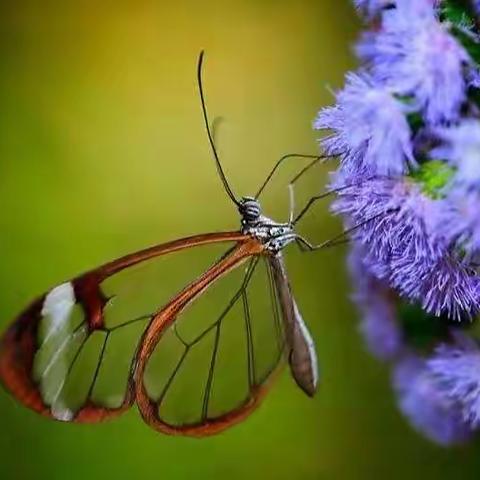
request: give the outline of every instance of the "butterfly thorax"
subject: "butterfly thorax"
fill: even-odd
[[[241,217],[241,229],[242,233],[249,235],[257,239],[264,245],[266,249],[273,253],[277,253],[290,243],[296,239],[296,235],[291,224],[287,223],[278,223],[262,214],[260,203],[254,197],[243,197],[240,201],[239,210]]]

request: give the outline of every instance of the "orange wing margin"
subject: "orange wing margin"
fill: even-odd
[[[82,275],[71,281],[76,301],[83,309],[89,334],[104,327],[103,308],[108,300],[101,291],[100,284],[107,278],[129,267],[152,258],[197,246],[232,241],[238,244],[234,252],[209,271],[217,268],[221,270],[233,268],[240,260],[238,255],[248,256],[247,251],[256,251],[262,248],[261,244],[238,232],[221,232],[193,236],[154,246],[120,258]],[[6,388],[18,401],[34,411],[48,417],[58,419],[52,415],[50,407],[44,403],[38,386],[33,379],[32,372],[35,354],[38,349],[38,330],[41,318],[41,313],[47,294],[44,294],[23,311],[7,330],[0,342],[0,380]],[[117,416],[129,408],[135,400],[135,384],[132,374],[128,381],[127,390],[123,403],[119,408],[107,408],[96,405],[89,401],[69,420],[81,423],[93,423]],[[217,278],[213,276],[209,281],[204,274],[198,281],[181,294],[155,317],[144,338],[144,343],[151,345],[153,332],[158,331],[160,319],[166,318],[169,314],[161,312],[182,308],[212,282]],[[146,357],[147,348],[142,344],[139,350],[140,356]],[[140,360],[137,365],[143,365]],[[201,289],[196,288],[201,284]]]

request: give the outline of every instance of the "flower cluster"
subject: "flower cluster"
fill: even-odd
[[[469,439],[480,426],[480,345],[473,335],[473,327],[480,310],[480,30],[480,1],[458,0],[355,0],[355,5],[369,27],[356,44],[356,52],[361,62],[361,70],[347,74],[345,87],[336,94],[336,104],[320,111],[314,123],[315,129],[328,131],[320,140],[324,153],[340,158],[339,168],[332,176],[332,189],[337,193],[331,209],[344,219],[345,229],[352,241],[349,266],[356,290],[354,298],[362,313],[361,331],[371,352],[381,359],[391,363],[394,389],[398,396],[399,407],[417,429],[439,444],[448,445]]]

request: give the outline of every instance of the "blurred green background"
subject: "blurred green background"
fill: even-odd
[[[225,168],[236,192],[252,194],[276,159],[288,152],[317,152],[311,122],[320,106],[333,102],[329,87],[339,88],[346,70],[356,65],[350,49],[360,27],[348,0],[156,2],[126,0],[115,2],[2,2],[0,13],[0,162],[1,328],[5,327],[32,297],[84,270],[144,246],[195,233],[236,228],[238,220],[218,181],[203,129],[195,81],[195,66],[199,49],[207,49],[205,80],[210,114],[225,117],[217,137]],[[245,422],[216,437],[199,440],[163,436],[145,426],[135,409],[111,423],[89,426],[56,423],[44,419],[16,404],[6,393],[0,391],[0,479],[207,478],[349,479],[402,478],[477,479],[480,471],[480,452],[476,446],[447,449],[436,447],[417,435],[398,412],[389,385],[389,371],[366,354],[356,328],[356,313],[350,302],[344,247],[307,256],[291,253],[287,262],[296,296],[315,338],[323,375],[320,390],[313,401],[302,395],[285,371],[260,409]],[[306,226],[320,241],[339,232],[340,224],[329,217],[324,203]],[[317,191],[323,188],[328,168],[323,167],[307,181]],[[281,197],[267,213],[277,219],[286,214]]]

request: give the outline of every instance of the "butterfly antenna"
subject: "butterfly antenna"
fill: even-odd
[[[204,51],[202,50],[199,56],[197,70],[197,78],[204,121],[210,145],[216,165],[217,171],[223,184],[225,191],[232,201],[237,207],[240,206],[240,202],[236,198],[228,182],[220,161],[216,148],[209,121],[208,116],[203,88],[202,73],[202,68],[204,56]]]

